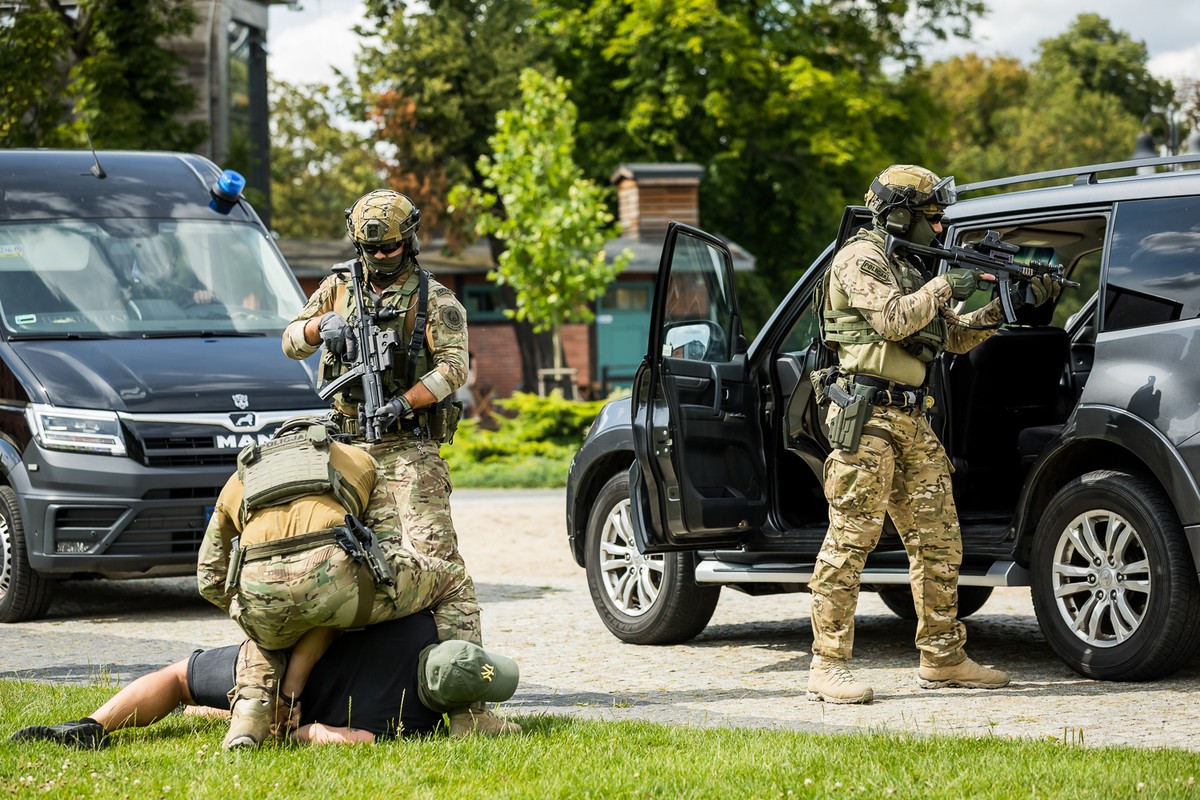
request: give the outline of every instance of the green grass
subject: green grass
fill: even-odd
[[[45,743],[15,745],[6,737],[20,725],[57,722],[82,716],[111,695],[112,689],[0,681],[0,795],[51,797],[281,797],[330,798],[387,797],[470,798],[474,797],[583,798],[805,798],[814,797],[985,798],[1116,798],[1200,797],[1200,754],[1177,750],[1095,749],[1081,747],[1070,737],[1040,741],[875,734],[826,735],[757,730],[711,730],[638,723],[598,723],[551,716],[519,718],[527,733],[506,739],[457,741],[442,737],[365,746],[311,748],[294,744],[270,745],[256,752],[223,753],[220,748],[224,722],[175,715],[151,728],[118,733],[106,751],[76,751]]]

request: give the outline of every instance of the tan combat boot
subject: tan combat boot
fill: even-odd
[[[462,738],[475,735],[490,736],[496,736],[521,733],[521,727],[515,723],[496,716],[490,710],[474,708],[463,708],[449,712],[450,722],[450,736],[456,738]]]
[[[222,749],[229,750],[240,748],[256,748],[269,736],[272,719],[272,701],[265,698],[241,696],[235,701],[231,710],[230,728],[222,743]]]
[[[918,683],[922,688],[931,689],[950,687],[959,687],[979,689],[992,689],[1004,687],[1009,684],[1009,677],[1005,672],[980,665],[968,657],[962,662],[953,666],[939,667],[920,665],[918,676]]]
[[[847,662],[839,659],[827,659],[814,655],[810,668],[807,690],[807,700],[844,704],[868,703],[873,700],[874,695],[871,687],[855,679],[847,666]]]

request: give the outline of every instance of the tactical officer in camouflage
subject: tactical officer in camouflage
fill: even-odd
[[[920,653],[919,684],[923,687],[1000,688],[1010,681],[1006,673],[977,664],[965,655],[965,628],[957,619],[957,581],[963,552],[946,453],[927,421],[926,366],[941,352],[965,353],[996,331],[1004,316],[998,299],[970,314],[958,315],[949,303],[966,299],[995,277],[957,268],[932,279],[919,262],[898,248],[890,259],[885,255],[885,235],[928,246],[942,232],[942,216],[955,199],[953,177],[943,180],[929,170],[913,165],[892,165],[878,175],[864,198],[873,215],[873,228],[853,236],[836,254],[823,282],[822,333],[825,343],[838,354],[839,367],[827,377],[827,392],[840,400],[827,409],[832,449],[824,465],[824,489],[829,508],[829,526],[810,581],[814,655],[807,688],[808,700],[861,704],[874,699],[871,687],[855,679],[847,665],[853,650],[854,621],[863,564],[880,539],[885,515],[890,515],[909,555],[911,585],[917,617],[916,645]],[[1030,281],[1037,306],[1057,295],[1059,287],[1047,278]]]
[[[238,655],[236,684],[230,697],[233,720],[224,747],[255,747],[266,738],[289,648],[295,648],[287,675],[307,673],[298,666],[310,665],[322,655],[335,630],[361,627],[432,608],[440,640],[476,638],[479,611],[472,582],[462,565],[411,551],[397,531],[379,527],[372,532],[355,521],[371,512],[367,503],[378,480],[378,463],[364,450],[332,439],[328,421],[310,417],[287,420],[269,443],[250,445],[239,454],[238,469],[220,493],[199,552],[198,581],[201,595],[228,612],[250,638]],[[300,695],[304,687],[285,680],[279,693],[285,701]]]
[[[451,399],[468,376],[468,337],[465,310],[450,290],[433,279],[417,262],[420,213],[409,198],[391,190],[375,190],[359,198],[346,212],[347,231],[365,268],[369,284],[368,311],[388,306],[397,312],[391,321],[380,324],[395,333],[397,345],[392,351],[393,364],[385,384],[391,398],[374,416],[383,433],[382,442],[366,443],[359,432],[358,409],[362,390],[353,383],[334,398],[335,417],[346,434],[380,463],[384,479],[378,482],[370,502],[369,525],[401,530],[417,552],[463,565],[448,503],[452,488],[448,467],[440,455],[440,443],[451,440],[462,408]],[[324,344],[319,377],[322,386],[351,367],[346,358],[357,346],[351,321],[354,313],[350,286],[350,262],[333,266],[333,274],[325,279],[283,333],[283,350],[290,358],[305,359]],[[451,716],[451,734],[507,732],[518,728],[491,715],[481,706]],[[458,636],[482,644],[479,628]]]

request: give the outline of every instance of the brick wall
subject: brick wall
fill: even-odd
[[[469,325],[469,348],[474,357],[477,390],[490,385],[494,389],[493,398],[509,397],[520,385],[522,378],[522,364],[514,328],[509,322],[473,323]],[[581,324],[564,325],[562,336],[566,365],[577,369],[577,378],[582,396],[588,396],[589,387],[591,345],[589,327]],[[536,391],[536,387],[526,387],[531,391]]]

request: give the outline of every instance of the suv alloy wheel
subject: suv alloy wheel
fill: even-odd
[[[1033,551],[1032,598],[1039,625],[1054,651],[1069,665],[1087,677],[1110,680],[1149,680],[1172,673],[1191,659],[1200,643],[1200,586],[1180,524],[1169,500],[1157,486],[1142,478],[1116,471],[1093,471],[1065,485],[1051,501],[1039,527]]]
[[[669,644],[687,641],[700,633],[711,618],[719,598],[720,587],[702,587],[695,582],[695,557],[691,552],[644,556],[639,553],[633,535],[628,474],[623,472],[611,477],[594,501],[588,523],[586,542],[586,567],[589,590],[600,617],[608,629],[621,640],[636,644]]]

